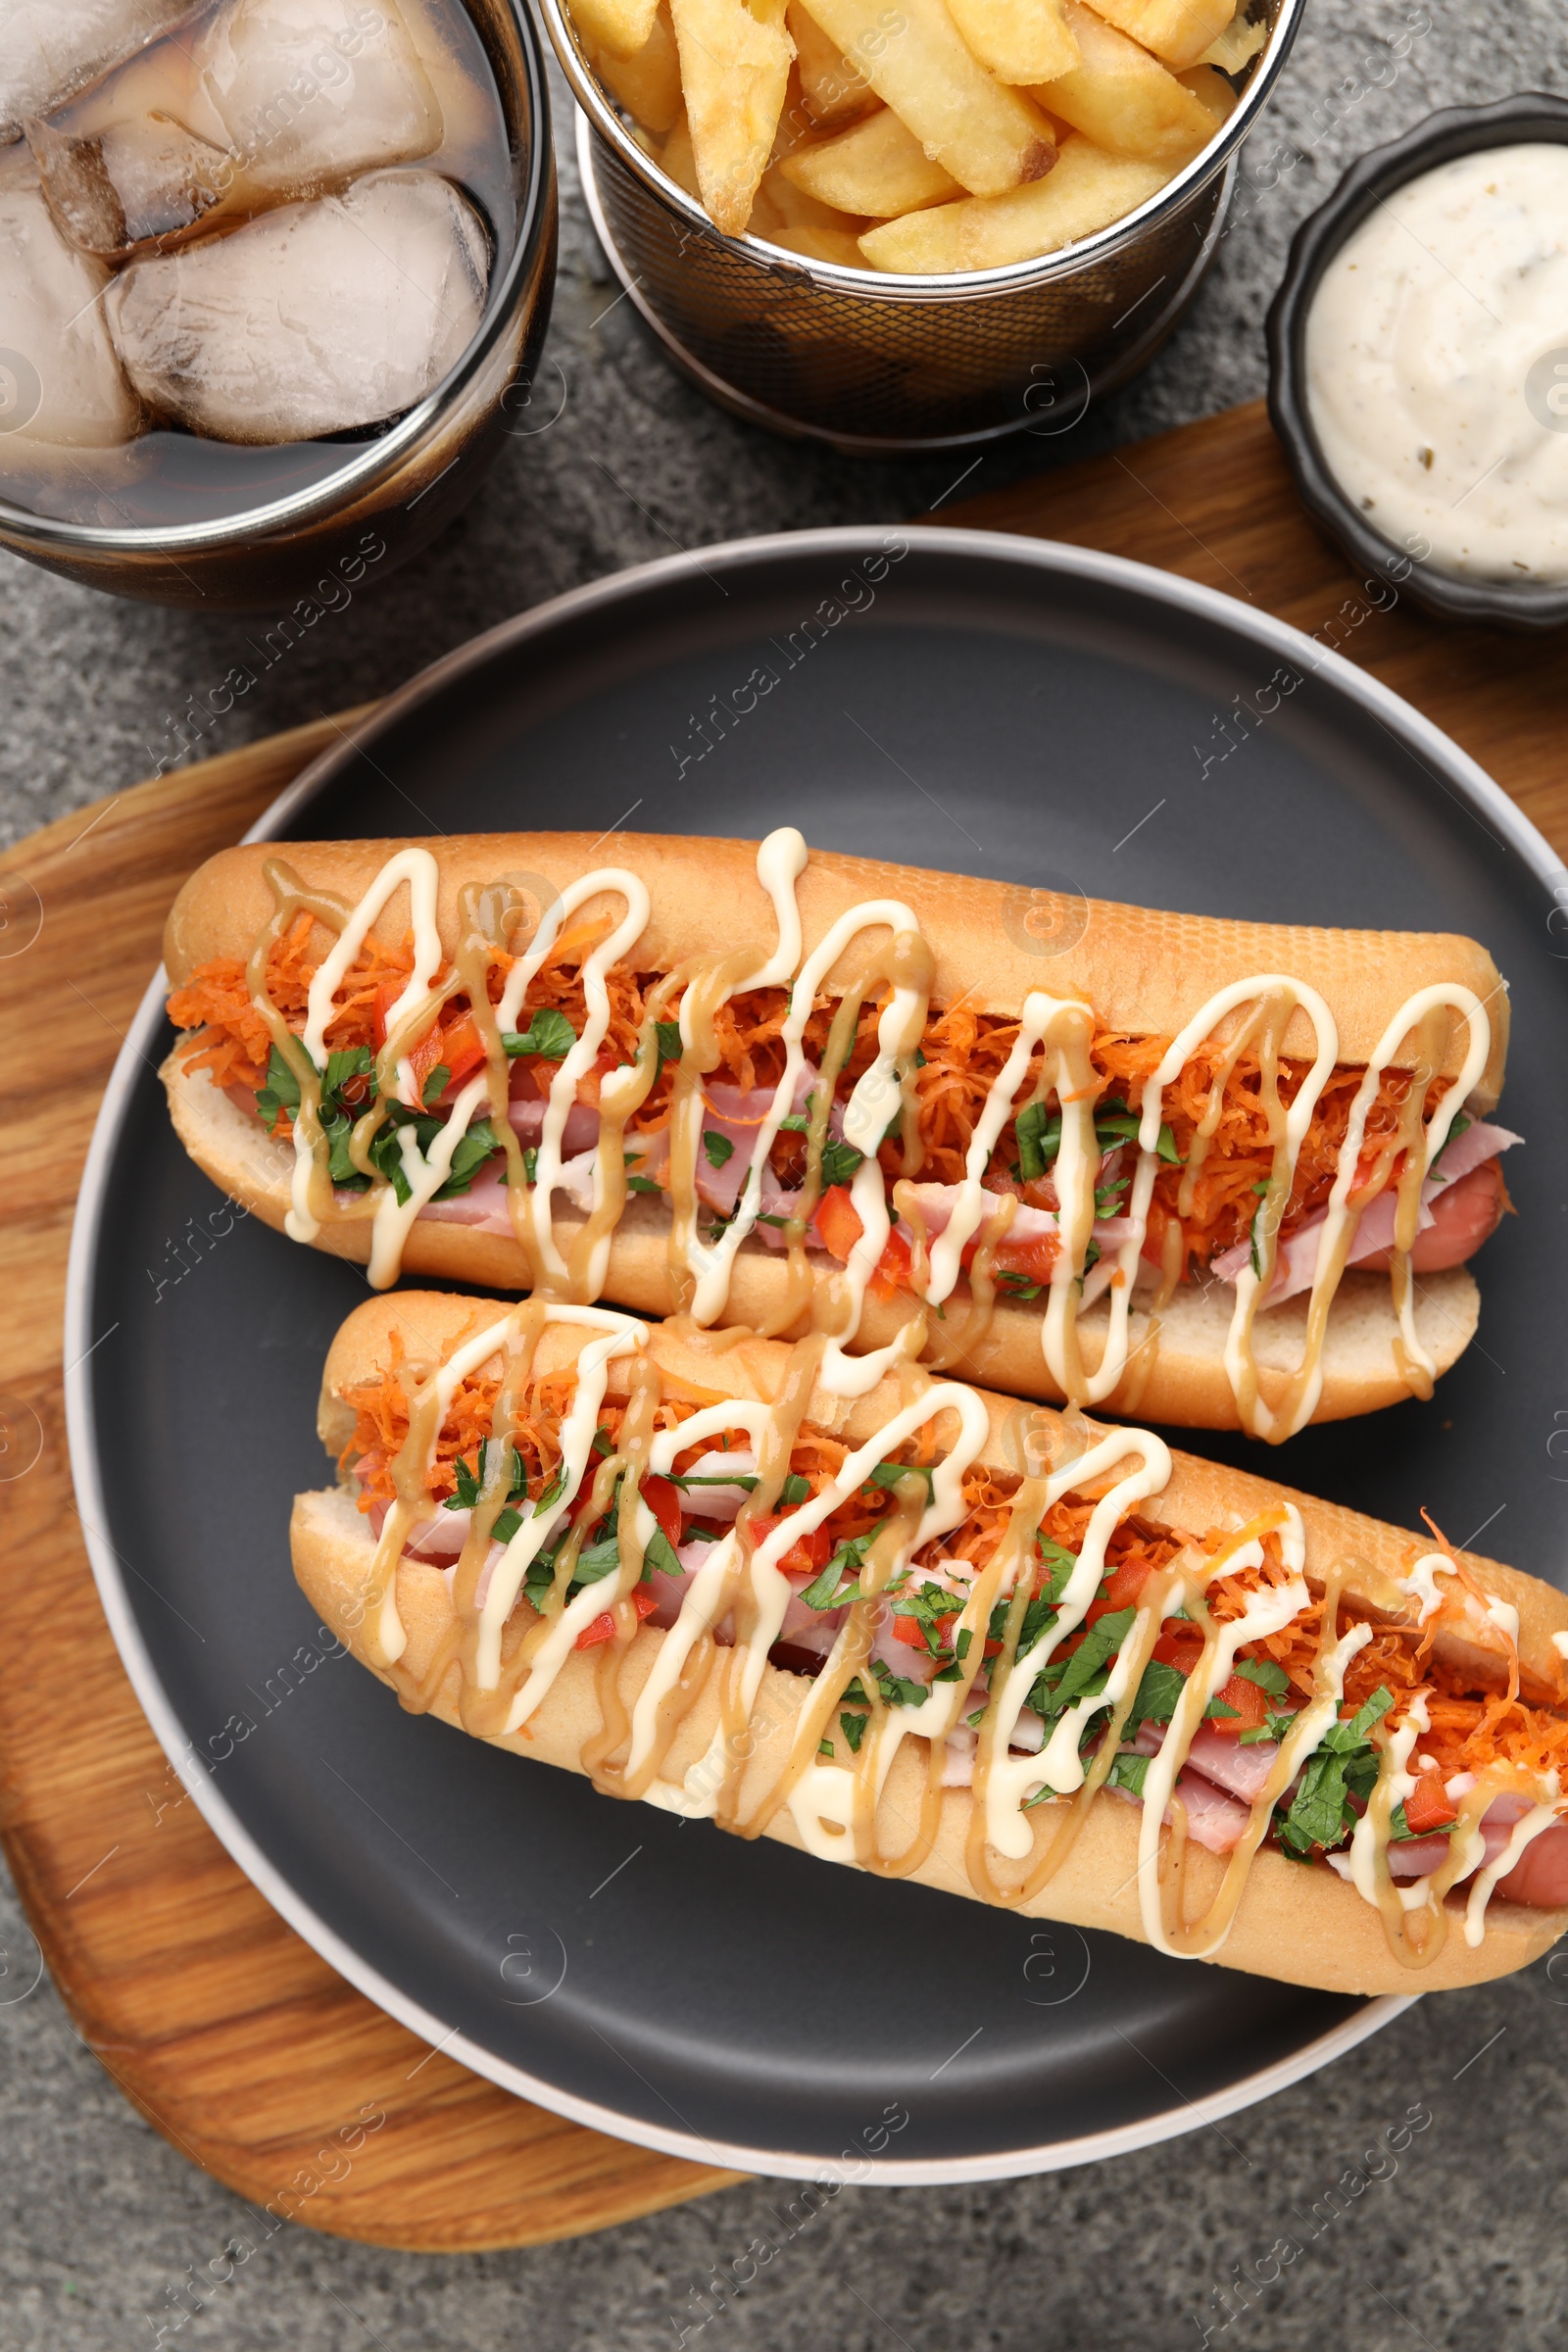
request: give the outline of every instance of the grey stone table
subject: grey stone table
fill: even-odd
[[[1568,2298],[1567,1986],[1539,1968],[1495,1990],[1425,2001],[1337,2067],[1224,2125],[1096,2169],[966,2190],[847,2188],[808,2211],[794,2184],[760,2181],[637,2225],[543,2250],[455,2259],[387,2254],[282,2230],[223,2286],[221,2250],[245,2210],[141,2122],[74,2035],[7,1887],[0,1890],[0,2351],[155,2347],[409,2352],[612,2352],[697,2343],[703,2352],[949,2352],[957,2345],[1115,2352],[1214,2343],[1282,2352],[1333,2342],[1363,2352],[1544,2352],[1561,2342]],[[194,738],[179,716],[239,660],[253,625],[105,601],[0,557],[0,838],[11,838],[184,754],[195,758],[383,692],[477,630],[578,582],[679,547],[782,527],[909,517],[1046,465],[1126,441],[1253,396],[1264,379],[1260,324],[1293,227],[1353,157],[1442,106],[1536,87],[1568,92],[1568,29],[1560,0],[1310,0],[1291,70],[1242,167],[1257,191],[1187,321],[1148,373],[1064,439],[966,458],[864,466],[775,441],[718,415],[669,373],[622,304],[588,228],[564,141],[562,275],[550,344],[565,402],[550,431],[510,445],[485,494],[417,564],[320,621],[224,720]]]

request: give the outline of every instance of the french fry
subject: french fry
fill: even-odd
[[[1099,15],[1178,71],[1196,65],[1232,22],[1233,0],[1091,0]]]
[[[885,108],[867,121],[795,154],[779,168],[785,181],[837,212],[887,220],[962,197],[963,189],[941,165],[930,161],[918,141],[892,110]],[[858,254],[856,266],[864,266]]]
[[[682,112],[683,101],[678,57],[668,6],[661,5],[655,18],[652,32],[641,50],[628,57],[591,41],[587,44],[593,68],[613,97],[640,124],[657,133],[668,132]]]
[[[858,118],[879,103],[860,70],[851,61],[841,57],[835,44],[808,14],[802,0],[787,0],[786,24],[796,47],[804,102],[814,122],[823,127],[841,125]]]
[[[997,80],[977,60],[960,35],[944,0],[806,0],[809,13],[844,54],[863,71],[873,89],[898,114],[932,160],[939,162],[960,185],[977,195],[998,196],[1050,171],[1055,144],[1042,114],[1022,93]]]
[[[851,213],[844,207],[819,199],[795,181],[792,166],[798,157],[772,166],[764,175],[759,190],[759,204],[765,197],[780,228],[818,228],[857,234],[875,217],[862,212]],[[753,233],[773,233],[759,230],[754,210]],[[858,253],[854,267],[864,266]]]
[[[808,259],[832,263],[862,270],[866,266],[856,236],[850,229],[803,225],[781,229],[769,237],[770,243]]]
[[[783,0],[670,0],[689,127],[702,202],[714,224],[725,234],[742,235],[748,226],[756,190],[771,154],[795,51],[784,25]]]
[[[1177,77],[1188,90],[1200,100],[1214,118],[1216,125],[1223,123],[1234,111],[1239,101],[1238,94],[1222,73],[1206,63],[1181,73]]]
[[[659,160],[664,172],[685,192],[700,203],[702,199],[690,130],[686,116],[682,111],[665,141]]]
[[[1267,45],[1270,29],[1266,22],[1249,21],[1244,4],[1219,36],[1203,54],[1201,63],[1218,69],[1227,74],[1236,74]]]
[[[624,58],[635,55],[644,48],[651,36],[660,0],[571,0],[571,14],[590,50]]]
[[[949,0],[952,16],[969,49],[1004,83],[1028,85],[1051,80],[1070,71],[1077,61],[1077,49],[1064,13],[1063,0]]]
[[[875,268],[906,273],[950,273],[990,269],[1052,253],[1114,221],[1155,193],[1173,173],[1170,166],[1108,154],[1077,135],[1063,143],[1050,178],[992,199],[972,198],[914,213],[877,226],[859,237],[860,252]]]
[[[1079,47],[1080,62],[1072,72],[1030,92],[1037,102],[1101,147],[1112,153],[1178,165],[1188,162],[1215,135],[1215,115],[1151,53],[1104,22],[1079,0],[1066,0],[1068,19]]]

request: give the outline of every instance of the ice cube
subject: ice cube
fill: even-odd
[[[195,13],[191,0],[0,0],[0,143],[20,138],[24,117],[48,114],[108,70]]]
[[[461,357],[481,318],[488,277],[488,242],[477,215],[451,183],[431,172],[395,170],[368,174],[343,194],[282,207],[222,237],[207,237],[178,252],[131,263],[107,297],[110,324],[131,382],[153,408],[171,413],[197,432],[223,440],[262,444],[301,440],[383,421],[421,400]]]
[[[31,119],[24,127],[45,198],[61,230],[77,248],[108,260],[122,259],[138,245],[187,228],[219,201],[226,186],[225,155],[165,117],[152,114],[115,124],[94,138],[75,138]]]
[[[303,195],[345,180],[367,168],[391,166],[428,155],[443,136],[442,112],[394,0],[234,0],[201,32],[194,58],[203,96],[220,124],[247,183],[254,191]]]
[[[62,236],[37,187],[8,184],[0,189],[0,467],[4,466],[9,435],[29,443],[101,448],[122,444],[139,430],[141,415],[120,367],[104,318],[103,297],[111,274],[98,261],[80,253]]]

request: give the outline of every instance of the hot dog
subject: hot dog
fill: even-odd
[[[1323,1989],[1369,1994],[1473,1984],[1533,1961],[1568,1927],[1568,1822],[1558,1775],[1568,1748],[1568,1598],[1531,1578],[1225,1467],[1170,1453],[1156,1435],[1004,1399],[906,1366],[856,1396],[834,1382],[823,1334],[791,1345],[639,1321],[602,1308],[409,1292],[363,1304],[341,1328],[325,1365],[318,1421],[341,1484],[295,1500],[294,1571],[313,1604],[403,1700],[515,1753],[589,1774],[598,1787],[861,1867]]]
[[[166,933],[172,1017],[185,1033],[164,1070],[178,1132],[212,1178],[293,1237],[368,1261],[376,1288],[404,1270],[785,1333],[819,1319],[868,1387],[907,1351],[1013,1391],[1193,1426],[1240,1426],[1264,1439],[1430,1391],[1475,1330],[1478,1295],[1464,1264],[1506,1205],[1496,1158],[1516,1138],[1491,1121],[1506,1058],[1507,996],[1485,950],[1457,936],[1311,931],[1149,912],[808,852],[791,829],[760,845],[618,835],[612,864],[577,834],[240,848],[211,860],[180,893]]]

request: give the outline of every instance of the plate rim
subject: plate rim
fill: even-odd
[[[131,1093],[163,1021],[167,975],[159,963],[116,1058],[94,1125],[74,1214],[66,1286],[63,1381],[70,1460],[83,1539],[106,1620],[133,1690],[169,1761],[218,1839],[270,1905],[335,1972],[417,2037],[507,2091],[616,2139],[701,2164],[751,2174],[820,2181],[835,2169],[818,2157],[711,2139],[622,2114],[540,2079],[490,2051],[402,1991],[321,1919],[267,1855],[200,1763],[143,1640],[107,1524],[89,1362],[103,1336],[91,1333],[91,1295],[109,1200],[107,1177]],[[325,781],[414,710],[503,651],[524,645],[585,612],[656,593],[669,579],[786,557],[858,552],[893,533],[915,551],[1076,576],[1179,610],[1290,656],[1365,710],[1473,817],[1482,809],[1531,874],[1549,887],[1566,870],[1537,827],[1470,755],[1392,689],[1292,625],[1203,585],[1130,559],[1054,541],[971,529],[894,524],[835,526],[729,540],[602,576],[503,621],[427,665],[286,786],[243,838],[279,838],[292,815]],[[1386,2027],[1420,1995],[1370,1997],[1350,2018],[1273,2063],[1197,2099],[1186,2098],[1139,2122],[1039,2145],[964,2157],[897,2160],[853,2152],[854,2180],[870,2184],[942,2185],[1013,2179],[1102,2161],[1214,2124],[1307,2077]]]

